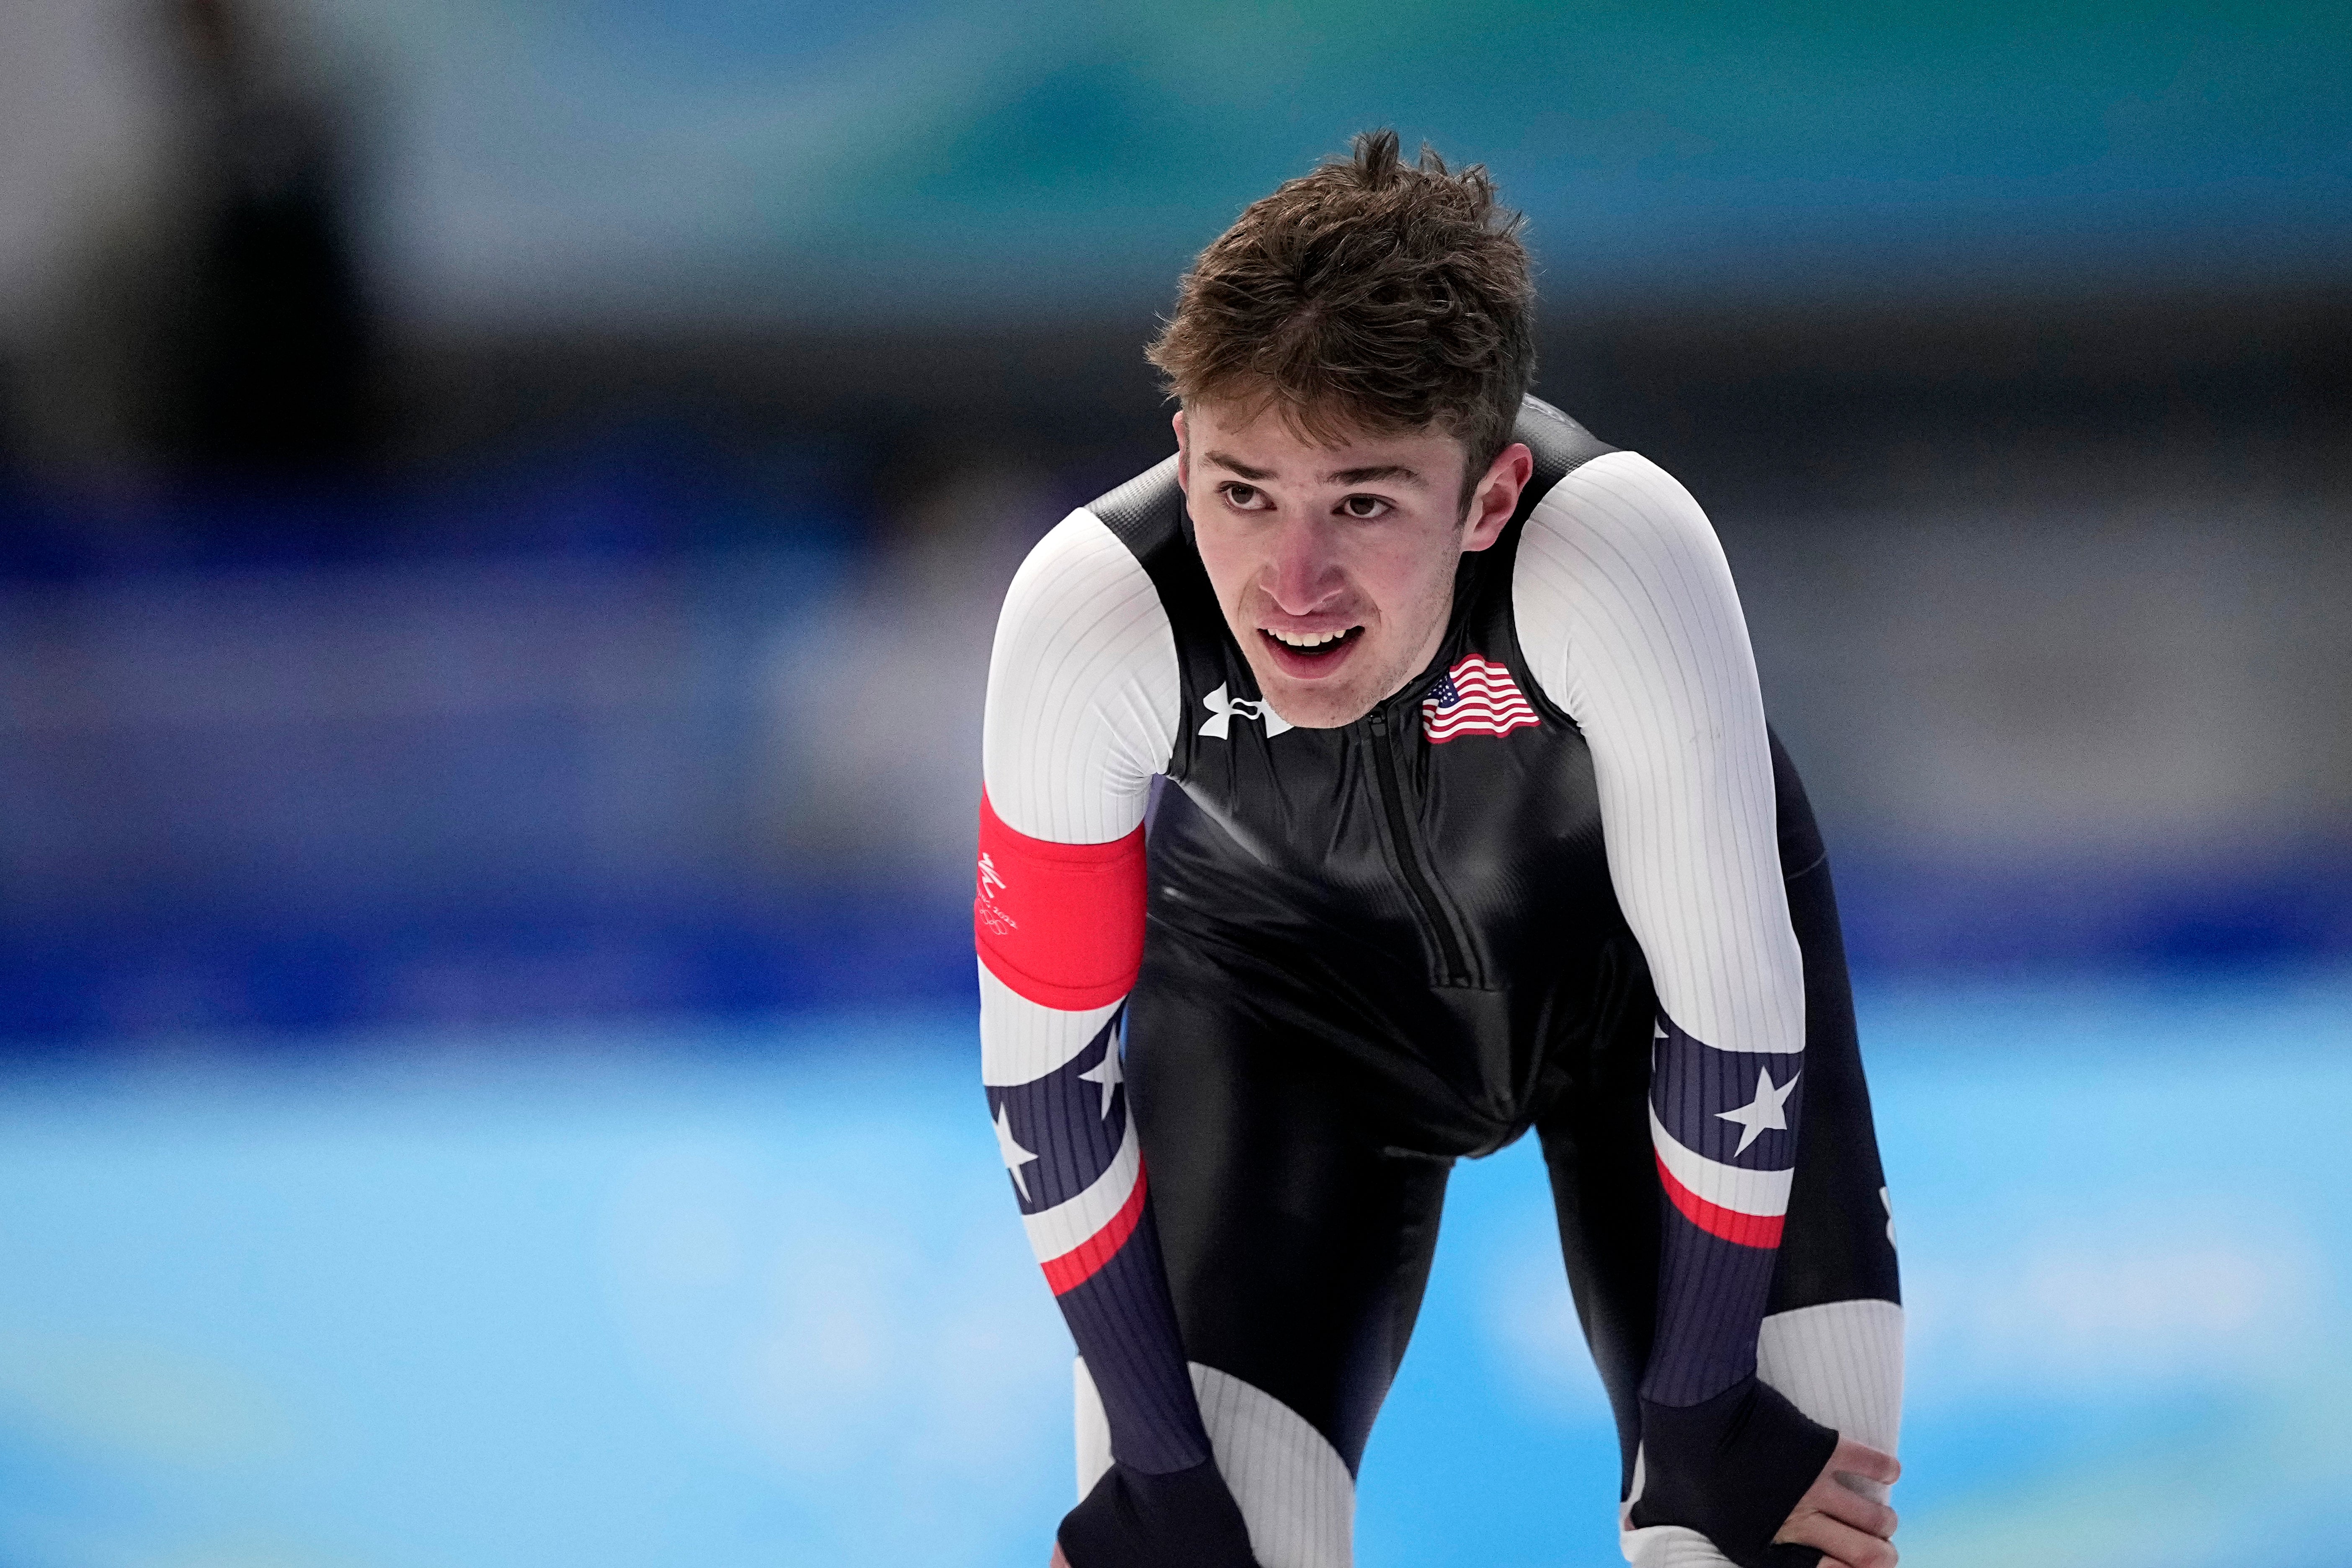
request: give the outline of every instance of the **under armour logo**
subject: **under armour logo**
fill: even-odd
[[[1234,700],[1229,698],[1227,685],[1222,684],[1202,700],[1211,716],[1200,726],[1199,734],[1222,740],[1228,739],[1231,721],[1235,717],[1264,721],[1268,737],[1282,733],[1294,727],[1262,700]]]

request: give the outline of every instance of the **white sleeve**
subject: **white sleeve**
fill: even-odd
[[[1582,728],[1591,750],[1613,888],[1653,973],[1662,1008],[1685,1031],[1719,1050],[1798,1052],[1805,1042],[1802,973],[1779,862],[1773,772],[1754,660],[1729,568],[1704,511],[1676,481],[1642,456],[1620,451],[1591,460],[1564,478],[1532,511],[1519,547],[1513,590],[1519,638],[1539,687]]]
[[[1150,577],[1133,553],[1091,511],[1072,512],[1033,550],[1008,589],[991,658],[982,737],[982,783],[999,820],[1029,837],[1062,843],[1107,843],[1131,832],[1144,817],[1152,775],[1163,771],[1173,749],[1181,696],[1172,627]],[[1067,1013],[1021,997],[984,964],[979,965],[983,1082],[992,1085],[1024,1084],[1055,1070],[1087,1046],[1118,1005]]]
[[[1031,552],[1008,590],[995,637],[989,675],[982,741],[983,781],[999,819],[1027,837],[1064,843],[1103,843],[1120,838],[1141,823],[1153,775],[1163,771],[1173,749],[1181,692],[1173,631],[1153,584],[1133,553],[1091,512],[1080,508],[1063,521]]]
[[[1592,460],[1566,477],[1534,510],[1522,538],[1513,586],[1518,635],[1538,686],[1583,729],[1592,752],[1612,885],[1652,970],[1663,1010],[1690,1036],[1723,1050],[1800,1052],[1806,1035],[1801,959],[1790,920],[1779,855],[1773,770],[1752,652],[1726,558],[1700,507],[1671,477],[1640,456],[1619,451]],[[1814,1419],[1892,1452],[1900,1411],[1901,1310],[1888,1301],[1833,1302],[1765,1318],[1759,1332],[1759,1374]],[[1635,1568],[1728,1568],[1727,1561],[1699,1531],[1677,1526],[1625,1527],[1620,1542]]]

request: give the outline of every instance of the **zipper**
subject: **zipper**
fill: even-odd
[[[1377,763],[1375,773],[1393,849],[1406,882],[1408,894],[1424,930],[1434,940],[1445,969],[1444,984],[1467,987],[1472,982],[1465,954],[1437,893],[1422,870],[1402,805],[1402,786],[1389,734],[1387,715],[1376,712],[1369,720]]]

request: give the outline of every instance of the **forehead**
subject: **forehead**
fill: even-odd
[[[1465,459],[1459,440],[1433,426],[1404,431],[1376,431],[1344,425],[1321,441],[1298,430],[1278,407],[1269,403],[1251,407],[1224,403],[1195,402],[1185,406],[1188,440],[1197,461],[1213,461],[1212,453],[1289,482],[1344,481],[1346,475],[1368,469],[1403,469],[1434,486],[1457,480]]]

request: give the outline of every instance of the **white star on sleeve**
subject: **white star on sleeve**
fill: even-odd
[[[1756,1098],[1747,1105],[1733,1110],[1716,1113],[1719,1118],[1743,1126],[1743,1136],[1734,1154],[1744,1153],[1764,1130],[1786,1131],[1785,1101],[1802,1073],[1793,1074],[1787,1084],[1773,1086],[1768,1068],[1759,1068],[1759,1079]]]
[[[994,1128],[1003,1163],[1012,1175],[1023,1201],[1029,1201],[1030,1196],[1022,1167],[1038,1158],[1036,1154],[1022,1147],[1012,1133],[1004,1104],[1000,1102],[994,1122]]]
[[[1110,1110],[1113,1092],[1123,1079],[1122,1068],[1117,1042],[1113,1040],[1106,1048],[1102,1058],[1096,1067],[1077,1075],[1082,1079],[1100,1086],[1100,1117],[1107,1121]]]

